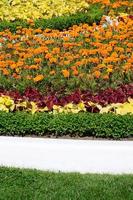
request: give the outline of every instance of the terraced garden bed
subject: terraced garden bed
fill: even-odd
[[[49,135],[64,136],[62,135],[77,136],[87,136],[114,138],[132,137],[133,133],[132,119],[133,109],[133,45],[132,41],[133,30],[132,1],[76,1],[60,1],[53,2],[45,1],[8,1],[2,0],[0,11],[0,113],[0,135],[7,135]]]

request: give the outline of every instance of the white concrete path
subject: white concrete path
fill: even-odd
[[[112,174],[121,173],[133,173],[133,141],[112,141],[90,140],[78,140],[56,139],[46,139],[32,138],[10,137],[6,137],[0,136],[0,165],[6,166],[10,166],[24,168],[34,168],[43,170],[56,171],[70,172],[93,173],[114,173]]]

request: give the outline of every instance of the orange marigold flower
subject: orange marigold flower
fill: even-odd
[[[19,61],[16,63],[17,67],[19,67],[23,66],[24,62],[23,61]]]
[[[10,68],[13,69],[17,68],[17,64],[15,63],[14,63],[10,65]]]
[[[73,75],[77,76],[78,74],[78,70],[75,69],[73,72]]]
[[[63,41],[67,41],[65,42],[69,41],[69,39],[71,38],[67,37],[62,38],[65,40]]]
[[[113,69],[109,67],[108,66],[107,72],[110,73],[114,70]]]
[[[110,5],[110,0],[103,0],[102,3],[106,5]]]
[[[56,47],[54,49],[53,47],[52,53],[55,54],[59,54],[60,52],[60,48]]]
[[[104,80],[108,80],[109,78],[109,76],[108,75],[104,75],[103,78]]]
[[[35,70],[39,69],[39,66],[38,65],[31,65],[26,67],[28,67],[28,69],[37,69]]]
[[[7,46],[8,48],[12,48],[13,46],[13,44],[12,43],[8,43]]]
[[[50,75],[55,75],[56,74],[55,70],[51,70],[53,71],[50,71]]]
[[[10,73],[5,67],[3,70],[3,74],[5,75],[9,75]]]
[[[73,70],[76,70],[78,68],[75,66],[71,66],[72,71]]]
[[[70,72],[69,71],[65,69],[66,70],[62,70],[62,73],[65,78],[68,78],[70,76]]]
[[[22,77],[16,73],[12,73],[14,74],[12,76],[16,79],[20,79]]]
[[[64,65],[69,65],[70,63],[69,59],[68,61],[67,59],[65,62],[64,60]]]
[[[26,21],[30,24],[34,23],[34,20],[32,19],[30,19]]]
[[[53,64],[51,63],[56,63],[57,62],[57,58],[56,58],[53,57],[49,59],[50,63]]]
[[[34,79],[33,77],[34,82],[38,82],[44,79],[44,76],[42,75],[37,75]]]
[[[34,58],[35,63],[41,63],[42,59],[40,58]]]
[[[38,29],[35,29],[34,32],[37,33],[42,33],[42,31],[39,27]]]
[[[94,76],[97,78],[99,78],[101,74],[101,72],[97,70],[94,72]]]
[[[52,54],[51,53],[47,53],[45,56],[46,59],[48,59],[52,58]]]

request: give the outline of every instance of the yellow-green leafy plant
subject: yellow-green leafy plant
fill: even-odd
[[[8,20],[22,19],[26,20],[31,19],[46,18],[51,18],[55,16],[68,15],[74,13],[78,12],[76,11],[81,11],[88,8],[89,4],[84,0],[27,0],[1,0],[0,3],[0,19],[3,20],[3,19]]]
[[[70,103],[66,104],[63,108],[63,106],[54,105],[53,108],[52,114],[53,112],[53,114],[64,113],[74,113],[85,112],[86,111],[85,104],[82,102],[81,102],[77,104]]]
[[[102,114],[105,113],[112,113],[122,115],[129,114],[133,114],[133,100],[132,98],[128,98],[128,101],[124,103],[113,103],[106,106],[103,106],[103,108],[100,104],[89,101],[91,102],[88,102],[88,105],[91,106],[92,110],[96,108],[100,111],[98,112]]]
[[[47,107],[41,108],[39,108],[36,102],[30,101],[21,101],[23,102],[19,102],[15,104],[15,109],[17,110],[24,111],[22,110],[29,112],[31,112],[33,114],[37,112],[47,112],[48,110],[48,108]]]
[[[129,114],[133,114],[133,99],[129,98],[128,101],[129,102],[121,103],[114,103],[102,108],[101,107],[100,113],[110,113],[110,112],[121,115]]]
[[[14,100],[13,100],[8,96],[3,95],[3,96],[0,97],[0,111],[5,111],[6,112],[13,111],[15,107],[15,105]]]

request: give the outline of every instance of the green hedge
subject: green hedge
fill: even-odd
[[[64,16],[56,17],[49,19],[39,19],[35,20],[35,24],[34,28],[40,28],[44,29],[48,28],[52,29],[56,29],[60,30],[67,29],[72,26],[75,25],[77,25],[81,23],[87,23],[91,25],[91,24],[95,22],[98,23],[100,20],[103,14],[103,11],[98,7],[92,7],[86,12],[82,12],[78,13],[68,16]],[[0,24],[0,31],[2,31],[6,29],[10,29],[13,32],[15,32],[17,28],[18,27],[20,26],[25,28],[30,26],[26,21],[18,20],[13,22],[5,21],[1,21]]]
[[[55,115],[44,113],[37,113],[33,115],[29,113],[23,112],[8,113],[4,112],[0,112],[0,135],[18,135],[22,136],[29,135],[35,135],[40,136],[49,135],[64,136],[62,135],[79,136],[91,136],[109,138],[120,138],[129,137],[133,136],[133,115],[125,115],[123,116],[111,114],[86,113],[70,114],[63,114]]]

